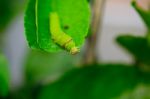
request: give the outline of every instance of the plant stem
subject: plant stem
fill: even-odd
[[[150,0],[148,3],[148,9],[150,13]]]
[[[102,19],[103,15],[103,11],[105,3],[106,0],[93,0],[91,1],[92,11],[92,15],[93,13],[92,19],[91,28],[90,26],[92,35],[88,38],[85,52],[84,57],[84,62],[85,64],[89,64],[96,63],[97,61],[97,57],[96,48],[99,31],[101,27]]]

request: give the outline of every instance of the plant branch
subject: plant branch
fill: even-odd
[[[148,9],[150,12],[150,0],[148,3]]]
[[[91,64],[97,62],[97,57],[96,48],[99,31],[101,27],[102,19],[103,15],[103,11],[105,3],[106,0],[93,0],[91,1],[92,11],[92,15],[93,13],[91,27],[90,27],[91,29],[91,33],[92,35],[88,38],[87,42],[86,49],[84,57],[84,60],[85,64]]]

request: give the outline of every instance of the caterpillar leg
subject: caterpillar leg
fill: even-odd
[[[50,21],[49,19],[50,23],[50,32],[53,39],[55,43],[62,47],[68,51],[72,54],[73,54],[73,55],[78,53],[79,52],[79,48],[77,47],[76,46],[76,45],[72,38],[61,30],[61,28],[59,18],[57,13],[56,12],[52,12],[51,14],[50,12]]]

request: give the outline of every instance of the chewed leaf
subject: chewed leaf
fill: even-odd
[[[65,33],[72,38],[76,45],[80,47],[83,43],[88,32],[89,25],[90,21],[90,10],[88,2],[85,0],[30,0],[26,11],[25,18],[25,30],[27,39],[30,46],[31,47],[37,49],[41,49],[48,52],[54,52],[58,51],[62,49],[62,47],[55,43],[51,36],[50,29],[48,29],[52,26],[49,23],[50,19],[49,16],[51,12],[55,12],[57,13],[59,17],[61,30]]]
[[[148,29],[149,31],[150,29],[150,11],[147,11],[138,6],[137,2],[135,1],[137,0],[133,0],[132,3],[132,5],[139,14],[145,23]]]

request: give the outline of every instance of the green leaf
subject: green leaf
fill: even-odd
[[[8,64],[5,57],[0,54],[0,96],[6,96],[8,94],[9,88],[9,79],[10,81],[9,73]]]
[[[45,85],[39,94],[39,98],[37,99],[115,99],[123,94],[124,92],[134,90],[138,83],[142,83],[141,77],[142,79],[143,77],[144,76],[140,77],[141,73],[135,66],[131,66],[118,64],[114,64],[114,65],[109,64],[107,65],[93,65],[91,66],[78,69],[73,69],[73,70],[68,72],[59,80],[58,81],[48,85]]]
[[[132,3],[132,5],[139,14],[145,23],[148,29],[149,31],[150,29],[150,11],[147,11],[140,7],[138,5],[136,1],[137,0],[133,0]]]
[[[121,36],[117,38],[117,42],[125,48],[138,60],[142,63],[148,65],[150,65],[150,46],[148,42],[149,41],[145,39],[147,38],[138,37],[128,36]]]
[[[28,84],[34,85],[40,82],[40,81],[48,79],[48,80],[52,80],[58,77],[67,70],[71,69],[76,64],[78,63],[81,58],[80,55],[73,56],[62,53],[57,53],[57,54],[55,53],[51,54],[53,53],[48,53],[36,51],[32,51],[28,54],[25,66],[25,70],[27,83]]]
[[[49,18],[49,14],[52,12],[56,12],[58,15],[59,16],[62,30],[67,34],[72,37],[73,40],[75,41],[76,45],[80,47],[83,43],[87,34],[89,26],[90,20],[90,10],[88,2],[85,0],[30,0],[26,11],[25,18],[25,29],[27,40],[28,42],[30,47],[36,49],[40,49],[49,52],[55,52],[61,50],[62,48],[53,42],[50,31]]]

